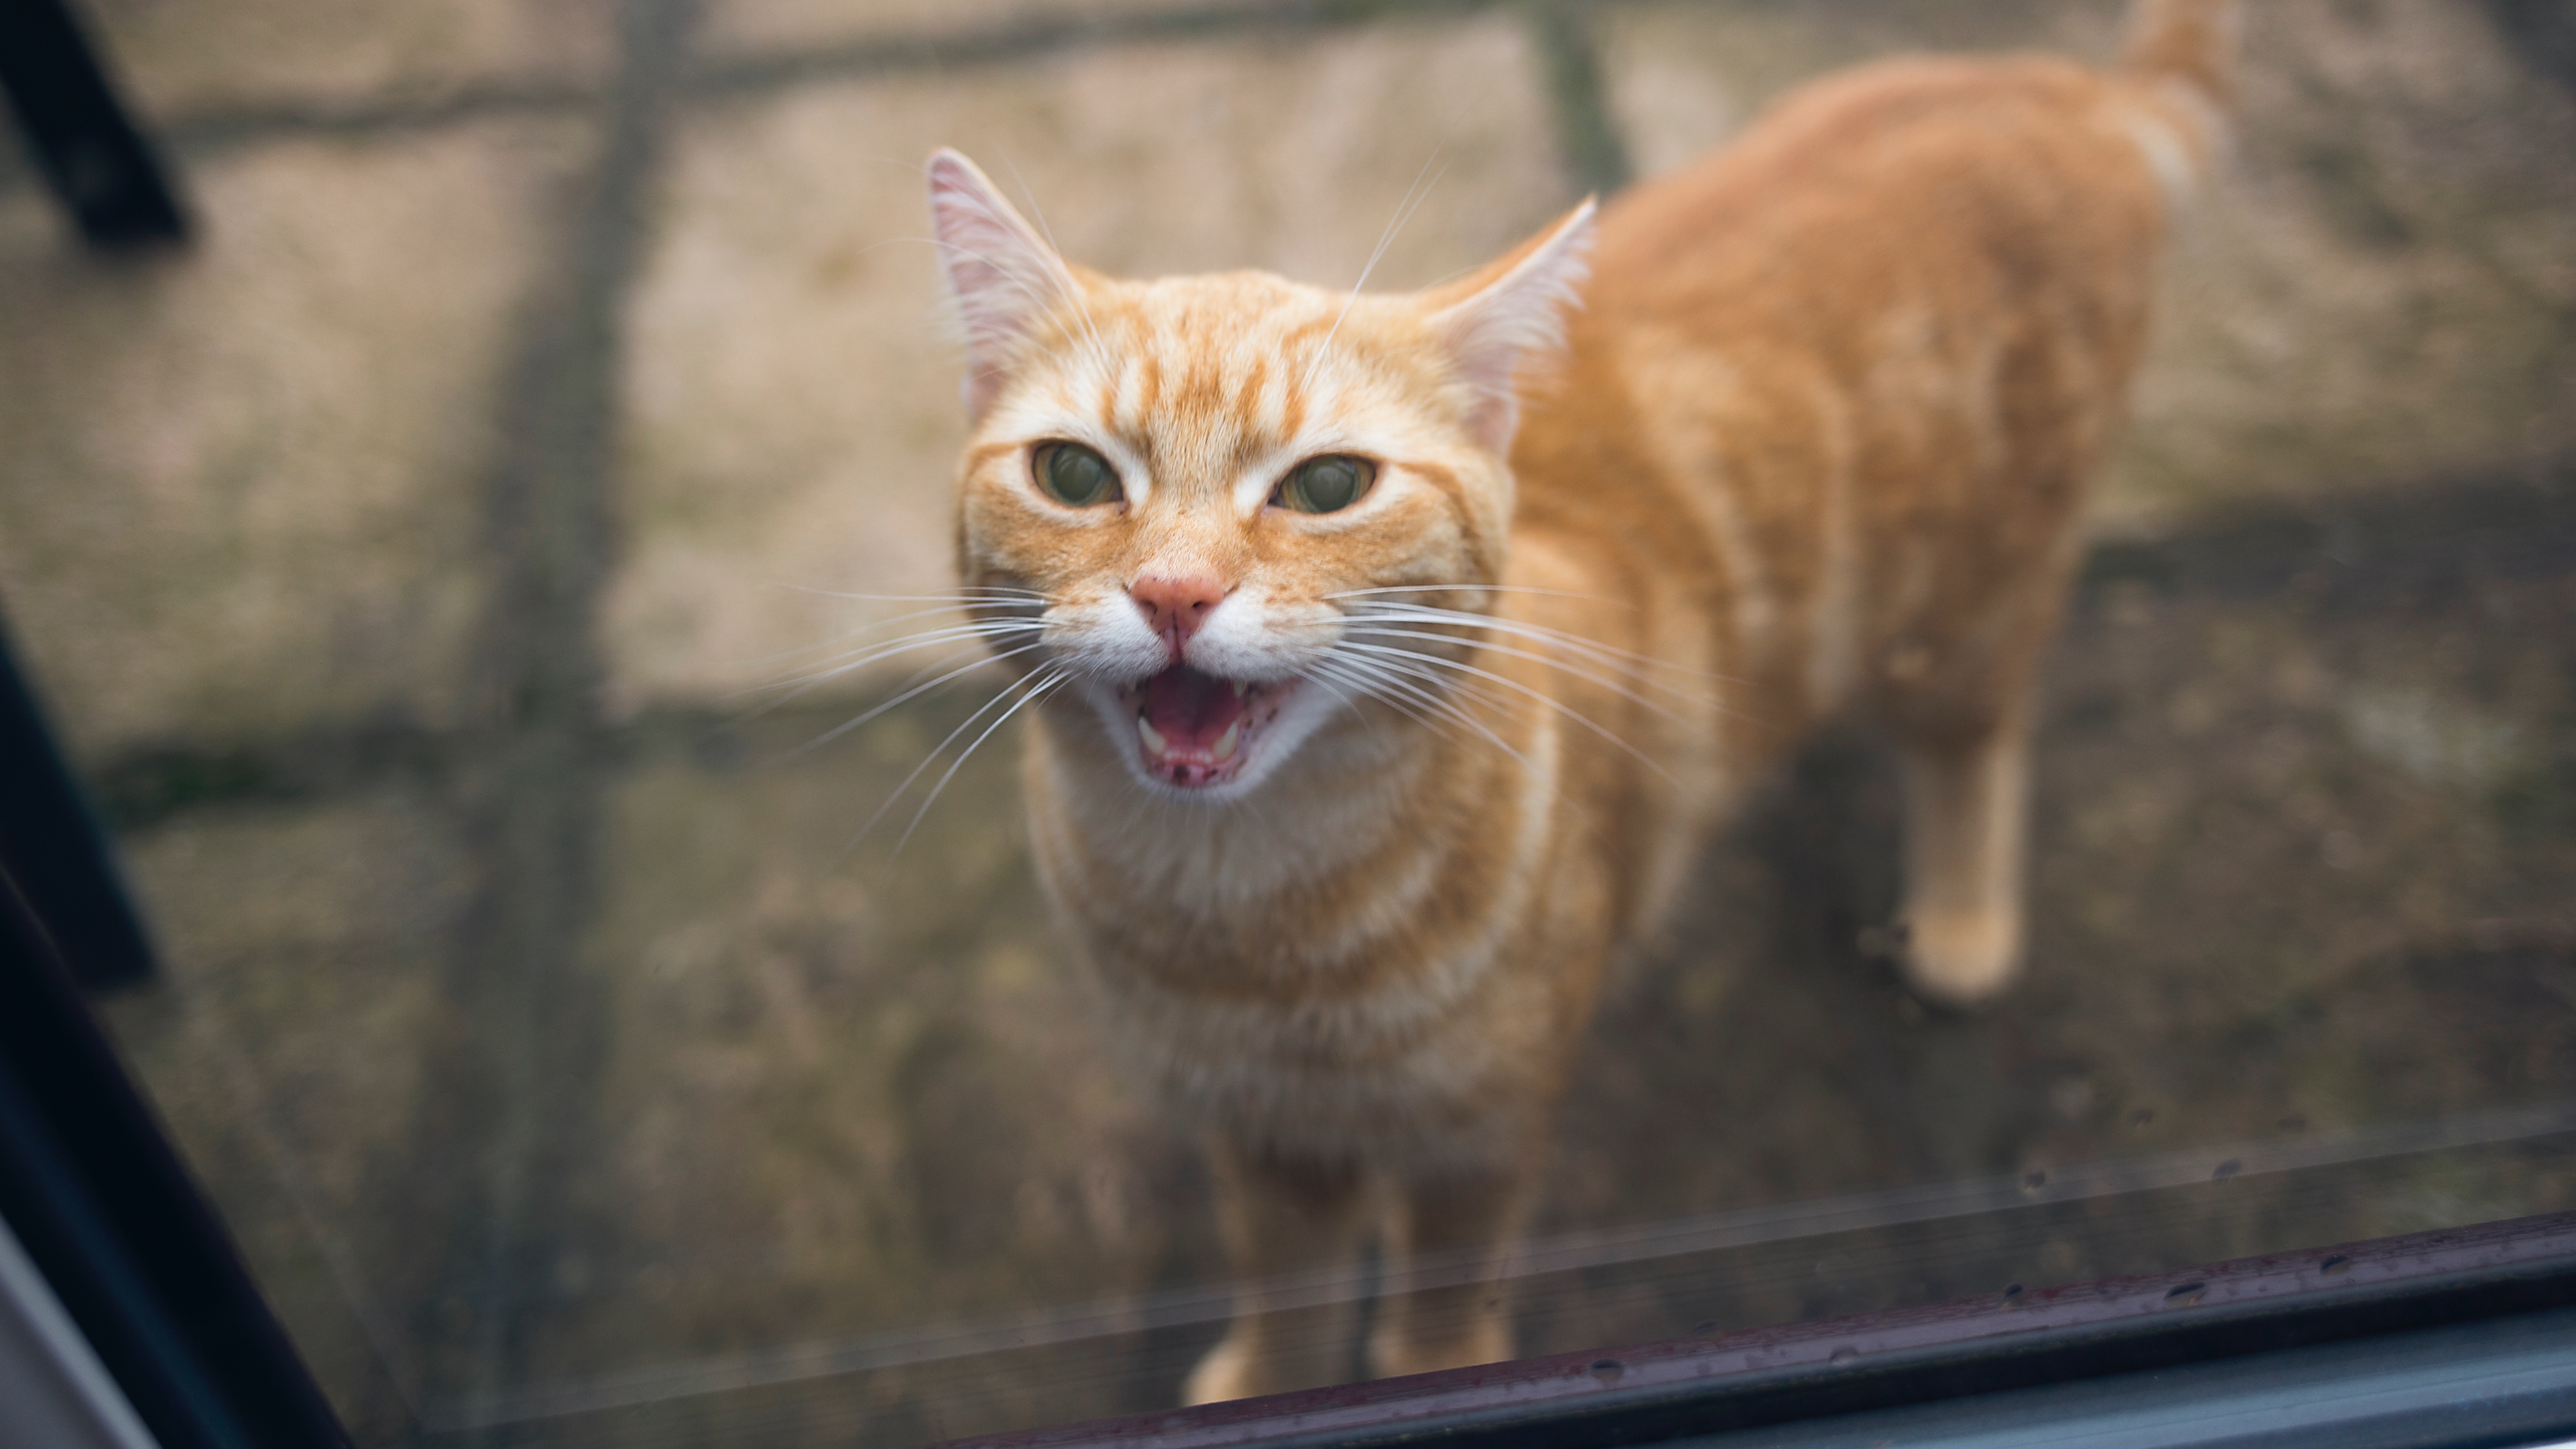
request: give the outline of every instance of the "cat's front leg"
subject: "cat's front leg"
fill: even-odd
[[[1350,1282],[1370,1200],[1367,1179],[1356,1164],[1302,1160],[1217,1135],[1208,1144],[1222,1238],[1237,1287],[1233,1318],[1224,1337],[1197,1365],[1184,1385],[1184,1403],[1198,1404],[1338,1383],[1350,1377],[1358,1295]]]
[[[1369,1346],[1372,1373],[1384,1377],[1494,1362],[1513,1357],[1508,1292],[1501,1275],[1526,1223],[1537,1175],[1535,1161],[1478,1169],[1450,1169],[1400,1180],[1391,1196],[1384,1235],[1386,1277]]]

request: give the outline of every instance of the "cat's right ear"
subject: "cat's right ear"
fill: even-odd
[[[1565,339],[1565,310],[1580,303],[1577,288],[1584,277],[1597,206],[1589,198],[1554,224],[1483,269],[1459,281],[1421,294],[1424,305],[1434,309],[1428,321],[1477,399],[1468,421],[1474,435],[1497,454],[1508,453],[1518,419],[1517,377],[1524,367],[1560,349]]]
[[[932,219],[943,267],[963,323],[967,353],[963,395],[970,417],[979,418],[1001,390],[1009,363],[1031,330],[1061,303],[1076,299],[1076,283],[1061,258],[1008,202],[985,175],[957,151],[943,148],[932,155],[927,168]]]

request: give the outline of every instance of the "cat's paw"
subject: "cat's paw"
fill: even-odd
[[[1924,911],[1913,914],[1905,923],[1899,963],[1906,981],[1918,995],[1935,1004],[1960,1010],[1984,1005],[2011,984],[2020,967],[2020,922],[2017,912],[2000,909],[1970,911]]]
[[[1183,1404],[1191,1406],[1248,1397],[1256,1392],[1250,1381],[1250,1355],[1246,1346],[1237,1335],[1228,1334],[1198,1362],[1185,1382],[1182,1397]]]

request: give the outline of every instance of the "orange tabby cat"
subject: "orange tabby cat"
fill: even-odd
[[[1449,1277],[1389,1295],[1369,1348],[1381,1374],[1505,1358],[1512,1350],[1497,1272],[1516,1235],[1605,969],[1680,889],[1696,846],[1736,794],[1823,716],[1853,711],[1886,729],[1904,762],[1907,977],[1938,1002],[1974,1004],[2002,988],[2018,964],[2029,685],[2078,550],[2081,489],[2122,412],[2172,205],[2207,163],[2228,84],[2232,7],[2217,0],[2146,0],[2123,69],[2106,75],[2047,59],[1879,64],[1799,91],[1718,156],[1567,218],[1475,276],[1415,296],[1339,295],[1255,272],[1124,282],[1064,263],[961,156],[932,159],[932,209],[968,335],[971,436],[960,467],[960,572],[1034,716],[1025,781],[1042,877],[1147,1072],[1209,1139],[1233,1270],[1250,1284],[1348,1260],[1374,1224],[1393,1264],[1446,1261]],[[1248,1288],[1229,1331],[1188,1381],[1195,1402],[1339,1378],[1328,1311]]]

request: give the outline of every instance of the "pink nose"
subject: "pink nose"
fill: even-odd
[[[1151,629],[1165,641],[1177,662],[1184,644],[1202,627],[1209,613],[1230,592],[1222,581],[1210,574],[1194,573],[1180,576],[1146,575],[1133,582],[1128,589]]]

